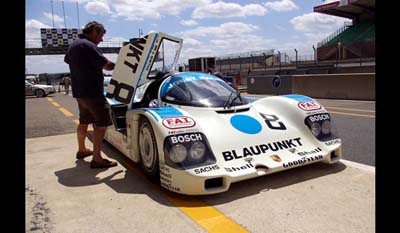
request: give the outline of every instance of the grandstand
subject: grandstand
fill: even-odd
[[[216,68],[222,72],[228,74],[232,74],[241,73],[242,77],[246,77],[249,69],[256,72],[252,74],[278,74],[311,74],[320,73],[322,74],[364,72],[375,72],[375,0],[342,0],[340,1],[332,2],[314,7],[314,12],[340,17],[344,17],[353,20],[350,23],[346,22],[342,27],[338,29],[318,44],[314,55],[306,59],[301,59],[301,57],[294,59],[283,51],[279,52],[274,50],[255,51],[239,54],[232,54],[216,57]],[[241,79],[245,82],[246,79]]]
[[[354,59],[363,59],[367,58],[373,60],[375,59],[375,0],[343,0],[339,1],[333,2],[314,7],[314,12],[347,18],[353,20],[350,24],[346,22],[343,26],[323,40],[317,45],[317,60],[320,61],[339,60]]]

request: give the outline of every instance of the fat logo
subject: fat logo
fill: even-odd
[[[320,105],[315,101],[309,101],[307,102],[302,102],[298,103],[298,107],[303,110],[306,111],[311,111],[321,109],[321,105]]]
[[[195,122],[192,118],[184,116],[180,116],[182,117],[175,117],[165,118],[162,122],[163,125],[167,128],[171,129],[188,128],[195,126]]]

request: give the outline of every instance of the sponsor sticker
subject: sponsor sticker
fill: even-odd
[[[271,155],[270,157],[273,161],[277,162],[281,162],[282,161],[281,158],[277,155]]]
[[[166,128],[171,129],[189,128],[194,127],[196,123],[192,118],[185,116],[181,116],[177,117],[173,117],[165,118],[162,122],[162,123]]]
[[[313,162],[316,161],[320,160],[324,157],[321,155],[317,155],[315,156],[307,157],[303,157],[302,159],[291,161],[292,162],[283,163],[283,167],[286,168],[294,167],[304,165],[307,163]]]
[[[310,101],[306,102],[302,102],[298,103],[298,107],[303,110],[306,111],[312,111],[321,109],[321,105],[315,101]]]
[[[194,170],[195,173],[198,174],[209,172],[218,170],[221,168],[217,165],[212,165],[214,166],[207,166],[195,169]]]

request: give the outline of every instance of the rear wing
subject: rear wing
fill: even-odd
[[[158,60],[159,54],[164,51],[159,48],[164,46],[160,46],[164,40],[172,41],[178,44],[176,52],[173,60],[173,64],[169,67],[169,71],[176,70],[179,57],[181,50],[183,40],[179,38],[160,32],[153,32],[126,45],[121,48],[117,59],[107,91],[106,97],[123,103],[128,104],[128,109],[131,108],[132,101],[135,95],[137,87],[138,87],[150,81],[149,76],[151,70],[154,62]]]

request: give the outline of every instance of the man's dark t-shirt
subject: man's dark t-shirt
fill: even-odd
[[[69,66],[71,74],[71,81],[72,93],[74,98],[92,98],[103,97],[104,84],[103,67],[107,62],[107,58],[104,57],[96,44],[89,40],[85,35],[81,34],[70,46],[64,58],[64,60]]]

